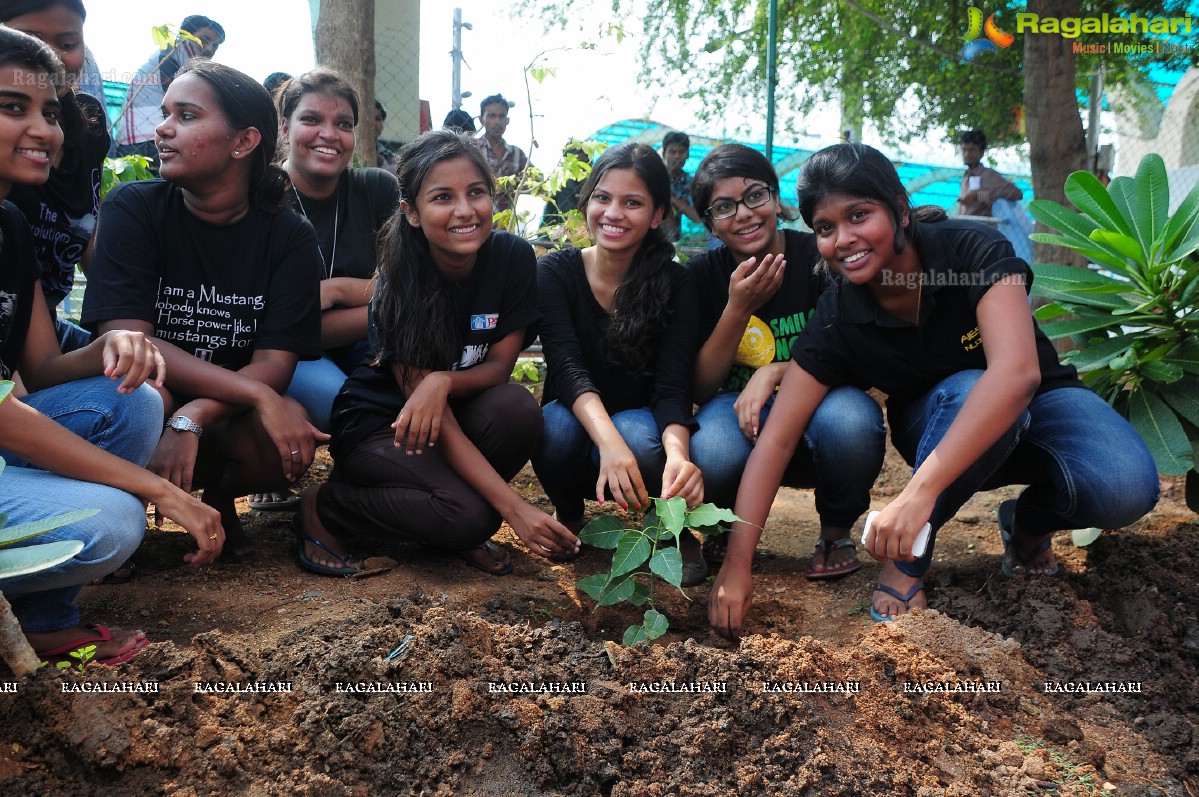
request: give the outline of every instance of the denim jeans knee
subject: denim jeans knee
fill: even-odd
[[[121,381],[99,376],[66,383],[33,393],[23,399],[25,403],[97,446],[125,460],[141,466],[146,464],[158,443],[163,429],[163,405],[161,396],[151,387],[144,384],[130,394],[117,393]],[[24,465],[26,460],[3,453],[8,464]]]

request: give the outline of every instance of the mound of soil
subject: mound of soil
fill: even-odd
[[[572,565],[553,565],[528,553],[506,528],[499,537],[514,551],[515,576],[495,579],[448,559],[381,540],[356,540],[358,550],[381,555],[379,576],[333,581],[299,571],[289,557],[288,517],[246,511],[244,518],[260,549],[251,561],[199,570],[179,566],[190,542],[178,531],[148,534],[134,583],[85,589],[87,618],[145,627],[157,643],[122,668],[90,667],[82,674],[42,671],[1,695],[0,794],[329,795],[921,795],[1114,794],[1185,796],[1199,794],[1199,758],[1194,731],[1199,705],[1199,588],[1194,517],[1170,497],[1142,522],[1078,550],[1059,534],[1063,575],[1054,579],[1011,580],[1001,577],[993,507],[1013,491],[979,495],[938,536],[938,563],[928,580],[931,610],[876,626],[862,613],[877,563],[838,583],[813,584],[801,578],[818,530],[810,494],[784,490],[763,541],[747,638],[733,648],[706,630],[707,584],[660,601],[673,626],[661,644],[627,649],[611,644],[638,615],[620,606],[596,612],[572,582],[604,569],[605,552],[589,551]],[[891,458],[875,493],[881,506],[903,481],[903,467]],[[527,472],[513,483],[533,501],[545,502]]]

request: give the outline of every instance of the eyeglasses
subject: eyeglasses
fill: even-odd
[[[770,201],[774,192],[771,188],[762,187],[753,189],[747,193],[739,200],[723,199],[710,206],[705,213],[711,220],[721,220],[734,216],[737,212],[738,206],[743,205],[748,209],[753,209],[761,206]]]

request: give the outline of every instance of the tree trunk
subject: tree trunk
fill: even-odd
[[[376,136],[374,123],[375,45],[375,0],[321,0],[319,14],[315,31],[315,54],[318,64],[333,68],[343,75],[359,94],[359,122],[356,129],[356,156],[364,166],[375,166],[377,161]]]
[[[34,672],[39,668],[41,663],[26,638],[6,598],[0,592],[0,656],[14,673],[20,677]]]
[[[1084,132],[1076,95],[1076,68],[1070,40],[1055,34],[1028,34],[1024,41],[1025,92],[1024,99],[1032,175],[1035,197],[1065,203],[1064,183],[1068,174],[1086,167]],[[1061,18],[1080,16],[1080,0],[1028,0],[1027,12]],[[1085,264],[1085,258],[1060,247],[1036,243],[1034,249],[1034,261],[1079,265]],[[1038,222],[1037,232],[1049,231]]]

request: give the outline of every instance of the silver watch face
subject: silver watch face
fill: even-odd
[[[200,431],[200,427],[188,418],[184,416],[175,416],[168,420],[168,427],[177,431],[190,431],[198,434]]]

